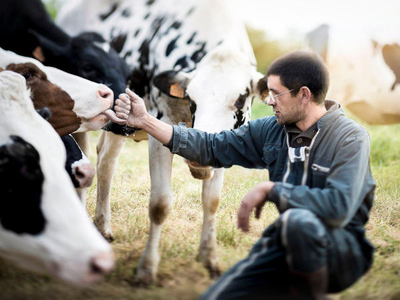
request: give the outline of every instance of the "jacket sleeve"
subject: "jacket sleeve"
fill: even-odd
[[[370,174],[369,160],[370,146],[370,141],[368,133],[363,129],[348,136],[339,147],[331,166],[327,179],[325,188],[311,188],[307,186],[296,186],[286,183],[276,183],[274,192],[270,196],[270,200],[276,203],[280,213],[291,208],[302,208],[310,210],[320,218],[327,225],[333,227],[344,227],[349,223],[359,208],[365,197],[370,191],[374,183]]]
[[[248,123],[235,130],[225,130],[219,133],[208,133],[191,128],[186,128],[184,123],[178,126],[174,126],[174,130],[172,142],[169,147],[172,153],[180,155],[189,160],[197,162],[204,166],[210,166],[218,168],[223,167],[227,168],[233,165],[239,165],[248,168],[265,168],[267,164],[262,160],[263,152],[263,140],[260,136],[261,129],[263,122],[258,119]]]

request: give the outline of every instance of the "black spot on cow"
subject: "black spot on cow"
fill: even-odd
[[[114,38],[111,40],[110,44],[119,54],[121,52],[125,44],[127,38],[127,34],[121,34]]]
[[[192,121],[192,127],[194,127],[195,119],[195,113],[197,109],[197,104],[193,100],[189,99],[190,113],[191,111]]]
[[[37,150],[29,143],[20,137],[16,136],[9,136],[13,143],[2,145],[0,148],[0,179],[2,183],[2,195],[0,199],[0,222],[5,229],[20,234],[25,233],[35,235],[40,234],[45,228],[46,220],[41,209],[42,186],[45,179],[40,166],[40,156]]]
[[[180,67],[180,71],[181,70],[185,69],[189,67],[189,64],[188,57],[185,55],[183,56],[177,60],[174,66],[174,68],[175,70],[178,65]]]
[[[189,16],[194,12],[195,8],[196,7],[193,7],[188,11],[187,16]]]
[[[65,168],[74,185],[76,188],[80,186],[80,184],[77,179],[72,170],[72,164],[84,158],[81,150],[77,144],[74,138],[70,135],[66,135],[61,137],[61,139],[64,145],[67,150],[67,158],[65,166]]]
[[[160,109],[157,113],[157,114],[156,118],[160,120],[163,116],[164,114]]]
[[[177,21],[175,21],[171,26],[170,28],[177,30],[178,29],[181,27],[181,22]]]
[[[108,12],[104,14],[99,15],[99,18],[103,21],[105,20],[117,10],[118,6],[118,4],[116,3],[114,4],[113,4],[109,12]]]
[[[242,110],[241,111],[240,109],[235,112],[236,118],[237,119],[235,124],[234,125],[234,129],[236,129],[240,127],[240,126],[244,124],[245,120],[244,114]]]
[[[190,38],[188,39],[187,44],[191,44],[193,41],[197,33],[198,32],[194,32]]]
[[[149,17],[151,13],[149,12],[145,15],[144,20],[147,20]]]
[[[173,50],[177,47],[176,44],[177,40],[179,39],[181,35],[179,35],[169,43],[167,47],[165,55],[166,55],[167,58]]]
[[[199,43],[200,47],[199,49],[198,49],[192,54],[191,59],[193,61],[196,63],[198,63],[203,57],[206,53],[205,49],[206,43],[207,42],[202,42],[204,43]]]
[[[132,55],[132,50],[127,51],[124,55],[123,58],[125,60]]]
[[[146,5],[149,6],[150,6],[156,1],[154,0],[150,0],[148,1],[147,1]]]
[[[391,87],[391,90],[394,90],[396,85],[400,83],[400,47],[398,44],[394,44],[390,45],[387,44],[382,47],[382,54],[385,61],[385,62],[393,72],[395,76],[395,80]]]
[[[140,32],[140,29],[137,29],[134,34],[134,37],[137,37]]]
[[[129,8],[125,8],[127,9],[124,9],[121,15],[122,17],[126,17],[127,18],[131,16],[131,12]]]
[[[250,89],[246,88],[246,92],[242,94],[241,93],[235,103],[235,107],[240,110],[242,110],[244,106],[244,105],[246,102],[247,98],[249,95],[249,90]]]

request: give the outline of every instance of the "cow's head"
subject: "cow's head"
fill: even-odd
[[[188,73],[173,71],[168,71],[158,74],[153,81],[154,85],[161,93],[160,97],[166,98],[161,102],[167,103],[165,107],[157,108],[170,110],[168,116],[176,119],[168,120],[173,123],[185,121],[189,126],[208,132],[218,132],[225,130],[235,129],[249,121],[253,96],[258,93],[257,83],[264,76],[256,71],[256,66],[251,64],[249,58],[242,53],[220,45],[204,57],[193,72]],[[186,118],[182,113],[183,108],[176,109],[176,102],[186,100]],[[193,174],[194,169],[203,169],[198,164],[189,163]],[[158,91],[152,94],[159,95]],[[162,112],[158,115],[166,115]]]
[[[104,84],[112,89],[115,95],[118,95],[124,91],[126,87],[128,78],[130,74],[129,69],[125,61],[121,59],[116,51],[98,33],[90,32],[86,32],[71,38],[67,37],[62,41],[57,41],[51,40],[36,32],[31,31],[37,39],[41,50],[37,56],[44,64],[54,66],[67,72],[87,79],[94,82]]]
[[[91,185],[95,175],[95,170],[93,166],[90,161],[83,152],[75,140],[71,135],[66,135],[61,138],[66,149],[67,157],[65,168],[73,183],[76,188],[83,188],[88,187]]]
[[[103,127],[108,121],[106,115],[111,113],[111,108],[114,98],[113,92],[109,88],[104,85],[95,83],[52,67],[45,66],[38,61],[34,59],[17,55],[13,52],[0,49],[0,67],[19,73],[25,77],[28,87],[31,89],[34,103],[37,109],[48,107],[52,113],[52,117],[50,121],[56,130],[61,136],[67,134],[75,132],[83,132],[91,130],[97,130]]]
[[[0,176],[3,188],[0,200],[0,256],[9,260],[22,267],[35,271],[48,273],[58,278],[77,284],[91,283],[112,269],[113,260],[110,246],[97,231],[85,211],[64,168],[66,157],[65,150],[59,137],[49,123],[36,113],[24,78],[15,72],[5,71],[0,73]]]

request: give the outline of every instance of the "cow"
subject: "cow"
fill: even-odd
[[[4,50],[0,48],[0,68],[6,69],[12,71],[22,74],[26,80],[28,85],[34,93],[33,98],[37,100],[34,104],[36,109],[47,107],[53,115],[49,121],[60,136],[72,133],[83,132],[94,130],[98,130],[108,123],[109,118],[115,115],[111,109],[114,101],[114,95],[111,89],[102,84],[95,83],[77,76],[69,74],[56,68],[45,66],[35,59],[18,55],[11,51]],[[45,102],[38,102],[42,100]]]
[[[0,75],[0,177],[2,184],[2,194],[0,202],[0,256],[23,268],[38,272],[50,274],[56,278],[78,285],[88,284],[96,281],[112,270],[114,262],[111,246],[104,239],[93,225],[78,197],[64,167],[66,156],[65,150],[59,137],[51,125],[35,111],[24,77],[12,71],[2,71]]]
[[[81,32],[85,30],[95,30],[102,33],[108,41],[119,41],[119,53],[129,65],[131,70],[130,87],[145,100],[150,113],[160,119],[171,124],[184,123],[189,126],[211,132],[217,132],[237,128],[249,120],[252,99],[255,94],[258,81],[262,76],[256,69],[256,61],[244,26],[230,11],[223,1],[216,0],[178,1],[137,0],[113,1],[76,0],[67,2],[59,12],[56,22],[68,32]],[[162,225],[172,207],[171,173],[173,154],[149,135],[149,147],[151,186],[149,211],[151,224],[147,245],[141,257],[136,274],[137,284],[148,284],[155,279],[160,259],[158,249]],[[212,277],[218,276],[220,271],[216,250],[215,215],[218,206],[223,180],[224,169],[214,169],[187,161],[192,175],[203,181],[202,197],[204,217],[200,247],[198,256]],[[98,187],[95,223],[102,234],[108,239],[112,240],[109,196],[111,183],[118,156],[124,143],[123,138],[103,131],[98,144]],[[135,129],[111,125],[107,128],[115,133],[128,136],[135,141],[146,139],[147,135]]]
[[[394,37],[381,35],[377,37],[367,32],[351,31],[352,35],[346,40],[346,35],[335,27],[329,28],[329,44],[328,39],[327,27],[321,27],[306,35],[310,45],[320,45],[320,47],[313,47],[313,50],[320,54],[326,53],[326,61],[330,74],[330,87],[327,97],[331,99],[336,99],[350,112],[364,122],[371,124],[389,124],[400,123],[400,107],[398,99],[400,98],[400,46]]]

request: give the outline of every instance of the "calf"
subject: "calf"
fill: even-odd
[[[112,269],[113,263],[111,247],[101,236],[92,224],[78,198],[64,168],[66,157],[65,150],[59,137],[50,124],[37,114],[34,108],[24,78],[15,72],[5,71],[0,73],[0,178],[3,188],[0,203],[0,256],[24,268],[39,272],[45,272],[60,279],[77,284],[90,283],[99,279]]]
[[[27,84],[33,92],[34,105],[37,110],[46,107],[53,113],[50,122],[60,136],[77,132],[85,132],[91,130],[97,130],[103,127],[108,121],[107,116],[113,115],[111,109],[114,99],[113,92],[107,87],[67,73],[52,67],[45,66],[38,61],[31,58],[20,56],[10,51],[6,51],[0,48],[0,68],[6,69],[19,73],[25,77]]]
[[[237,128],[249,120],[252,95],[256,92],[255,87],[262,75],[257,72],[255,58],[243,24],[229,12],[223,1],[213,0],[177,1],[167,0],[159,1],[137,0],[113,1],[76,0],[66,3],[59,13],[58,24],[69,32],[77,32],[85,30],[96,30],[103,33],[107,40],[119,40],[120,56],[124,58],[131,68],[131,89],[144,98],[151,114],[164,121],[173,124],[181,123],[210,132],[217,132]],[[136,277],[139,283],[149,283],[156,276],[159,260],[158,246],[162,225],[172,206],[171,173],[173,155],[157,141],[149,137],[150,172],[151,176],[150,213],[151,226],[150,234],[146,248],[140,260]],[[220,274],[216,252],[215,215],[219,202],[224,170],[211,168],[188,162],[192,175],[203,181],[202,197],[204,213],[204,220],[200,245],[199,256],[212,276]],[[95,223],[104,236],[111,240],[109,195],[112,176],[123,141],[120,137],[107,133],[102,133],[98,147],[98,196]],[[131,129],[112,125],[107,128],[113,132],[128,135],[136,141],[148,137],[138,132],[133,135]]]

